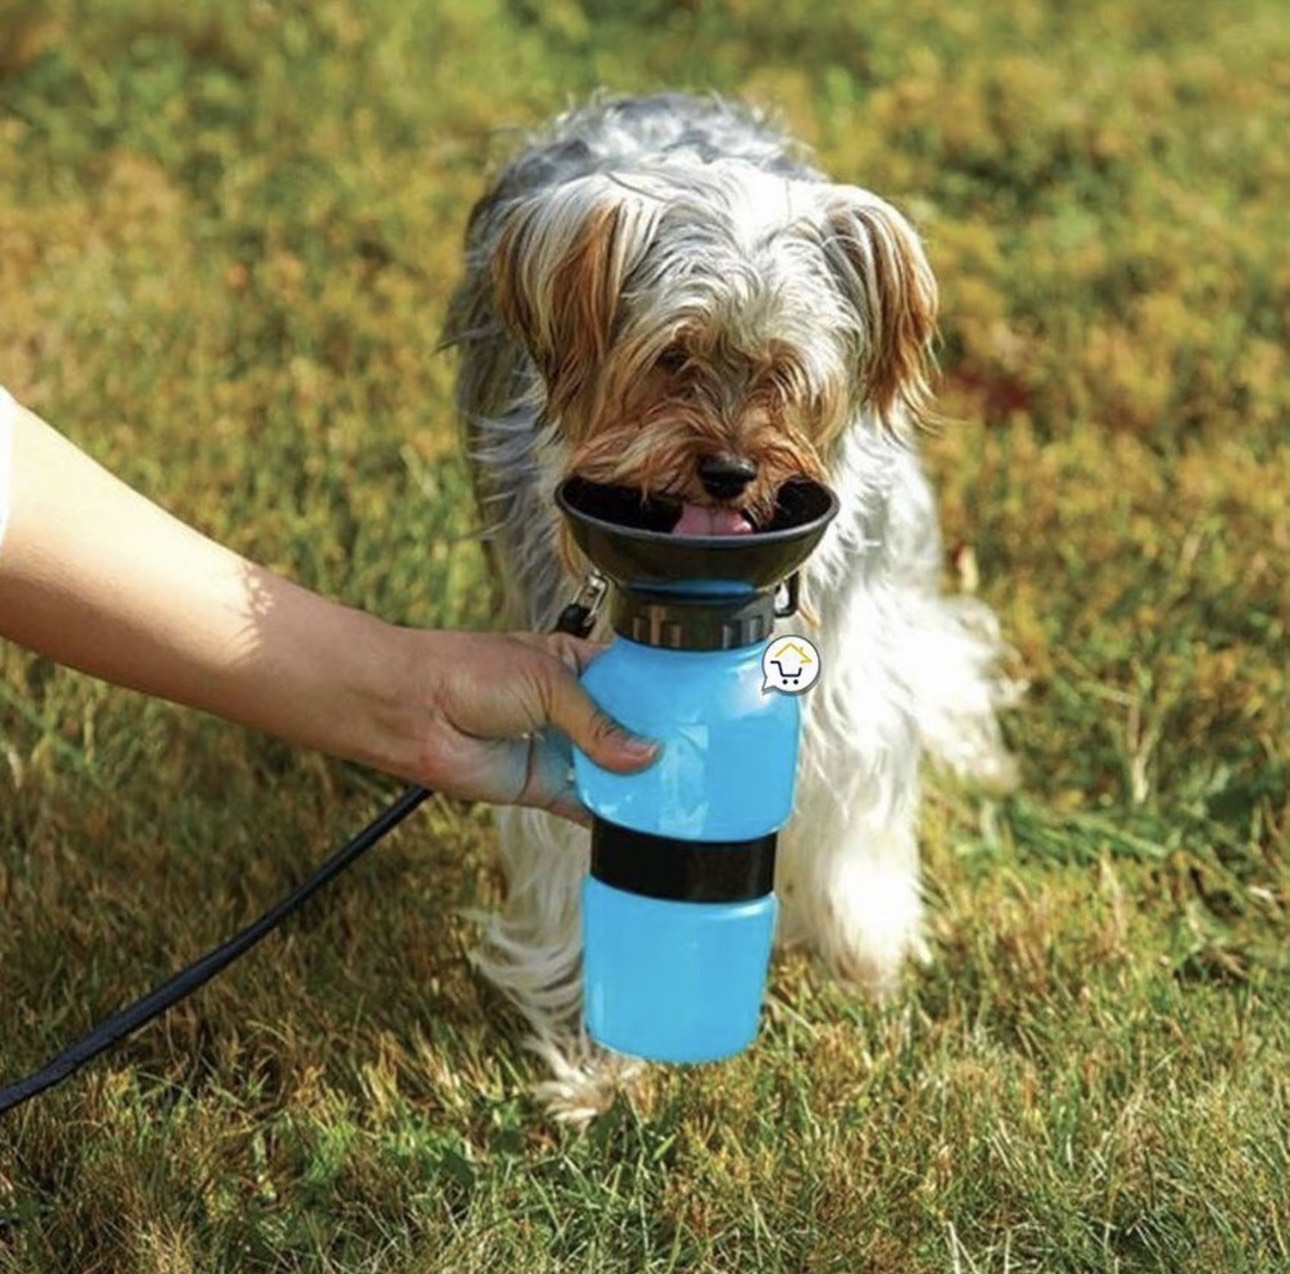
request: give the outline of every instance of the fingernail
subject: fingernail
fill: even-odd
[[[623,732],[621,736],[621,750],[634,758],[642,760],[651,760],[657,755],[660,745],[656,742]]]

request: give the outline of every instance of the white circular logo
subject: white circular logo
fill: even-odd
[[[818,649],[810,640],[798,635],[788,635],[774,638],[765,648],[761,661],[763,675],[762,694],[772,691],[793,695],[800,694],[813,686],[820,676],[822,663]]]

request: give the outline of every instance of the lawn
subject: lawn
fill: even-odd
[[[923,230],[943,291],[940,408],[951,421],[925,443],[947,534],[946,587],[974,587],[996,607],[1030,694],[1006,725],[1023,773],[1017,792],[992,801],[932,778],[923,826],[934,960],[883,1005],[858,1003],[801,958],[780,962],[758,1047],[720,1067],[659,1071],[585,1134],[550,1123],[528,1094],[541,1069],[519,1046],[517,1023],[466,965],[473,931],[460,912],[498,898],[487,812],[437,800],[301,916],[205,991],[65,1085],[0,1123],[0,1271],[30,1274],[221,1271],[754,1271],[759,1274],[1282,1272],[1290,1268],[1290,908],[1286,573],[1290,464],[1285,193],[1290,185],[1290,20],[1278,2],[786,0],[5,0],[0,6],[0,381],[149,496],[243,552],[328,594],[405,623],[485,627],[491,610],[450,404],[454,362],[435,348],[471,200],[520,130],[594,88],[711,87],[776,107],[836,174],[893,198]],[[256,914],[373,812],[396,784],[0,649],[0,1082],[16,1076]]]

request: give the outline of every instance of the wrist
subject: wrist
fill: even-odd
[[[363,724],[360,730],[344,732],[352,745],[344,751],[352,759],[411,781],[422,782],[427,771],[427,740],[435,713],[433,698],[434,676],[433,659],[427,655],[427,644],[432,642],[434,633],[403,627],[363,615],[362,619],[370,626],[361,647],[365,653],[356,682],[359,719]]]
[[[262,614],[253,622],[254,638],[246,655],[231,662],[226,685],[218,681],[210,702],[194,703],[289,742],[405,777],[413,777],[417,770],[416,739],[423,698],[413,666],[417,655],[410,632],[363,611],[323,597],[261,568],[251,567],[251,574]]]

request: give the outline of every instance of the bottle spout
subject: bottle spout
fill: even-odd
[[[771,590],[798,570],[818,545],[838,510],[838,498],[827,486],[809,479],[793,479],[780,487],[772,520],[764,527],[741,534],[676,534],[677,510],[666,508],[667,502],[647,499],[629,488],[595,483],[575,476],[562,482],[555,492],[556,503],[568,522],[575,541],[594,566],[622,589],[691,592],[696,584],[739,592]]]

